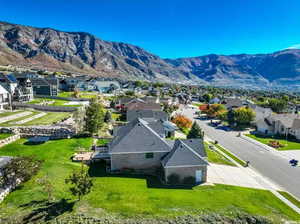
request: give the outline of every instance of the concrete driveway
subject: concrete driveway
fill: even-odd
[[[235,167],[223,165],[213,164],[209,164],[208,169],[207,182],[211,183],[220,184],[230,185],[244,187],[254,188],[268,190],[280,190],[280,188],[274,184],[270,182],[263,177],[249,169],[250,168],[245,168]]]

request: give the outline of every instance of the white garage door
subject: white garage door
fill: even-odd
[[[196,183],[198,183],[202,182],[202,170],[196,170]]]

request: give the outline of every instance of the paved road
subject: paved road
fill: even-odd
[[[209,121],[196,119],[196,120],[204,131],[206,135],[212,139],[217,141],[226,148],[231,151],[242,159],[250,161],[251,167],[261,174],[286,190],[293,194],[300,199],[300,167],[291,167],[288,162],[287,158],[282,156],[275,152],[267,150],[237,136],[237,132],[228,132],[212,127],[208,125]],[[189,109],[184,109],[183,112],[187,117],[193,118],[195,110]]]

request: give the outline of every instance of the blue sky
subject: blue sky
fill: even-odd
[[[130,43],[141,47],[162,57],[170,58],[196,56],[212,53],[223,54],[256,53],[265,53],[280,50],[292,46],[300,46],[300,0],[47,0],[16,0],[12,1],[0,0],[1,9],[0,20],[20,24],[42,27],[50,27],[65,31],[83,31],[91,33],[102,39]]]

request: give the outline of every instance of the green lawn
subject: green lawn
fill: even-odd
[[[295,205],[299,208],[300,208],[300,201],[288,193],[283,191],[278,191],[279,193]]]
[[[225,157],[221,154],[216,151],[214,151],[210,149],[209,148],[209,144],[206,142],[204,142],[208,158],[208,161],[212,163],[220,164],[225,165],[236,166],[235,164],[230,161]]]
[[[279,138],[275,137],[273,138],[269,137],[265,137],[251,134],[247,134],[245,135],[255,140],[267,145],[271,141],[275,141],[273,140],[279,141],[280,144],[285,145],[282,147],[276,149],[278,150],[300,150],[300,143],[295,141],[291,141],[291,140],[286,141],[286,139]]]
[[[14,134],[8,133],[0,133],[0,140],[5,139],[13,135]]]
[[[31,117],[42,112],[38,111],[32,111],[32,114],[12,120],[2,123],[0,123],[0,126],[4,127],[17,126],[22,126],[41,125],[47,125],[55,123],[64,119],[70,116],[70,113],[66,112],[47,112],[47,114],[41,117],[22,124],[15,124],[14,122],[20,121]]]
[[[40,112],[35,111],[31,111],[32,113],[28,115],[21,117],[20,117],[16,119],[12,120],[2,123],[0,123],[0,126],[4,127],[15,126],[20,126],[24,124],[21,124],[19,125],[14,123],[31,117],[40,113]]]
[[[217,144],[214,144],[214,146],[215,146],[224,153],[230,157],[242,166],[245,166],[246,164],[246,162],[240,159],[227,150],[221,146]]]
[[[1,112],[0,114],[0,118],[8,116],[19,113],[24,112],[19,110],[17,111],[9,111]]]
[[[88,99],[97,97],[98,95],[98,93],[96,92],[90,92],[84,91],[80,91],[80,95],[79,98],[84,98]],[[73,91],[71,92],[61,92],[57,95],[60,97],[74,97],[74,93]]]
[[[43,162],[41,169],[36,176],[29,181],[23,184],[16,190],[7,196],[7,197],[0,205],[0,217],[12,216],[17,217],[29,214],[45,206],[42,201],[48,197],[40,185],[36,183],[37,179],[43,176],[47,175],[54,187],[54,195],[57,202],[63,198],[68,199],[67,206],[71,207],[70,211],[74,213],[83,213],[89,216],[93,216],[97,217],[106,212],[117,215],[132,217],[140,216],[145,217],[161,217],[191,214],[199,214],[200,211],[205,212],[215,212],[223,214],[234,214],[239,211],[259,215],[267,216],[276,220],[283,218],[294,220],[300,220],[300,216],[275,197],[269,191],[223,185],[207,186],[199,186],[192,189],[167,189],[158,184],[157,180],[152,177],[137,176],[107,175],[103,165],[99,163],[92,166],[89,171],[90,174],[94,180],[94,185],[91,192],[87,195],[79,202],[69,193],[68,187],[64,182],[65,178],[75,169],[80,169],[81,165],[78,163],[73,163],[70,159],[76,148],[81,147],[89,148],[92,143],[92,138],[80,138],[78,139],[70,139],[50,141],[40,145],[28,145],[24,144],[27,140],[21,139],[0,149],[0,155],[15,156],[28,156],[32,155]]]
[[[39,105],[43,102],[53,102],[45,105],[49,106],[56,106],[73,107],[79,107],[82,105],[66,105],[64,104],[71,102],[69,101],[57,99],[43,98],[35,98],[35,99],[27,103],[30,104],[39,104]]]
[[[64,119],[69,117],[70,115],[70,113],[66,112],[47,112],[47,114],[46,115],[28,122],[22,125],[28,126],[33,125],[47,125],[55,123],[60,121]]]

